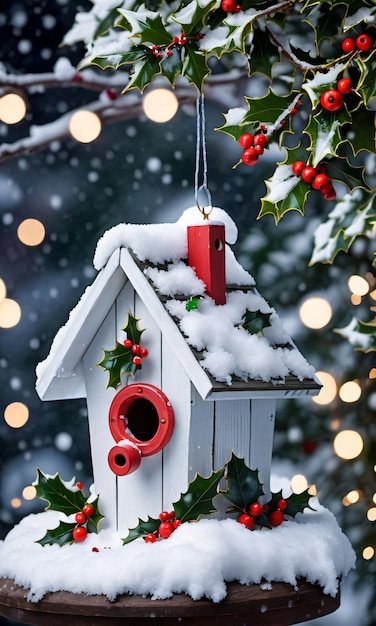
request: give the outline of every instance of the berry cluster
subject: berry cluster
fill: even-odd
[[[310,185],[315,189],[321,192],[324,199],[329,200],[335,199],[336,193],[332,182],[326,174],[326,169],[324,164],[321,164],[315,168],[307,165],[302,161],[295,161],[292,165],[292,171],[294,175],[301,176],[302,180]]]
[[[163,510],[159,515],[160,524],[157,531],[148,534],[144,537],[145,543],[155,543],[158,537],[165,539],[167,539],[174,531],[177,528],[182,524],[181,520],[175,518],[175,511],[168,512]]]
[[[236,0],[222,0],[221,3],[221,7],[225,13],[238,13],[241,11],[242,7],[240,3],[235,1]]]
[[[77,542],[81,542],[85,540],[87,536],[87,529],[85,525],[87,521],[87,519],[93,516],[95,511],[94,507],[91,503],[87,503],[83,506],[82,511],[76,512],[75,519],[78,525],[72,530],[73,539]],[[78,488],[82,489],[82,483],[77,483]]]
[[[342,44],[342,49],[346,54],[351,53],[356,51],[359,52],[367,52],[373,47],[373,43],[371,38],[367,34],[363,33],[354,39],[349,37],[343,40],[341,46]]]
[[[174,36],[174,37],[170,44],[164,45],[153,45],[151,48],[151,53],[157,58],[161,59],[165,57],[171,57],[173,52],[174,48],[183,46],[190,42],[197,41],[201,40],[205,34],[199,33],[195,36],[188,36],[183,32],[178,36]]]
[[[283,512],[287,507],[287,503],[285,499],[282,498],[277,501],[277,508],[269,512],[269,507],[268,503],[263,506],[258,502],[253,503],[249,506],[248,511],[239,515],[237,521],[242,524],[248,529],[252,529],[254,526],[258,517],[262,514],[266,515],[271,526],[276,527],[280,525],[284,520],[284,516]]]
[[[325,110],[332,112],[339,110],[343,104],[343,95],[351,93],[353,86],[351,79],[347,77],[343,77],[337,81],[336,89],[331,89],[326,91],[322,93],[320,99],[320,103]]]
[[[133,364],[137,366],[141,366],[142,362],[142,359],[146,358],[148,355],[148,350],[145,348],[141,348],[139,344],[135,343],[135,344],[131,341],[133,340],[126,338],[123,343],[126,348],[131,349],[131,350],[134,355],[132,360]]]
[[[267,143],[267,138],[261,131],[253,136],[252,134],[248,133],[244,133],[239,137],[238,142],[244,150],[242,154],[242,160],[245,164],[249,166],[253,166],[258,160],[259,156],[261,156]]]

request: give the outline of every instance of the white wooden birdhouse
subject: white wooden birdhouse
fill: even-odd
[[[137,524],[138,518],[157,517],[160,511],[169,509],[197,473],[206,476],[226,463],[233,452],[252,469],[257,469],[266,494],[269,489],[276,398],[316,394],[321,387],[313,371],[284,330],[276,313],[256,290],[254,279],[237,261],[229,245],[236,242],[238,228],[222,209],[213,209],[209,220],[203,220],[195,207],[185,211],[177,223],[147,225],[121,224],[107,231],[98,244],[94,259],[97,276],[54,339],[49,356],[37,368],[37,391],[42,400],[86,398],[87,402],[94,481],[106,524],[124,533]]]

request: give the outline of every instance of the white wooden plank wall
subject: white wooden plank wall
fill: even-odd
[[[215,401],[215,421],[214,444],[214,470],[220,469],[230,459],[233,451],[239,457],[244,459],[248,466],[250,459],[250,437],[254,435],[251,429],[250,401],[246,399],[233,401],[229,400],[219,401]]]
[[[263,484],[263,488],[266,495],[263,500],[267,501],[270,497],[270,473],[272,457],[276,403],[276,399],[262,399],[258,400],[252,400],[251,409],[251,447],[250,452],[251,468],[259,470],[259,479]]]
[[[155,517],[162,511],[162,451],[154,455],[141,458],[141,463],[138,469],[131,474],[118,477],[118,530],[126,535],[128,529],[137,525],[139,517],[145,520],[148,516]],[[137,372],[134,377],[129,376],[126,384],[141,382],[149,383],[161,389],[161,334],[149,311],[128,282],[117,298],[117,325],[119,342],[125,340],[125,334],[120,330],[125,324],[129,309],[135,317],[140,318],[139,327],[146,330],[141,337],[141,345],[149,350],[149,356],[143,360],[142,369]]]
[[[189,445],[189,482],[193,479],[198,471],[201,475],[205,477],[209,476],[213,470],[213,454],[214,432],[214,413],[215,403],[211,401],[204,401],[192,384],[191,389],[192,400],[191,421],[191,427]]]
[[[115,306],[113,306],[86,352],[83,358],[83,363],[87,400],[90,440],[94,479],[96,492],[100,497],[100,509],[105,518],[101,523],[101,528],[110,527],[116,530],[116,480],[115,476],[108,466],[107,457],[109,450],[115,443],[110,432],[108,421],[108,414],[110,406],[116,391],[110,388],[106,390],[108,379],[108,373],[96,365],[103,358],[103,349],[113,349],[116,339]]]

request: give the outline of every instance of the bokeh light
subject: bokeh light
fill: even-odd
[[[369,291],[370,286],[368,282],[362,277],[358,275],[352,275],[348,281],[348,286],[350,290],[353,294],[358,296],[362,296],[366,295]]]
[[[301,474],[297,474],[292,477],[291,482],[291,488],[293,492],[293,493],[298,494],[302,493],[304,491],[308,488],[308,484],[307,480],[305,476]]]
[[[312,397],[312,400],[317,404],[322,405],[326,405],[332,402],[336,396],[337,392],[337,385],[335,380],[333,376],[327,372],[321,371],[317,371],[316,374],[323,386],[317,396]]]
[[[366,546],[368,547],[364,548],[363,553],[362,552],[363,559],[368,560],[372,559],[375,553],[375,551],[373,547],[371,546]]]
[[[10,427],[15,428],[19,428],[25,425],[29,418],[29,411],[27,406],[21,402],[13,402],[6,407],[4,411],[4,417],[5,421]]]
[[[329,323],[332,317],[332,309],[330,303],[325,298],[319,297],[313,297],[306,299],[300,307],[299,312],[301,320],[306,327],[313,329],[321,329]]]
[[[362,493],[358,490],[352,490],[346,494],[342,500],[342,504],[345,506],[348,506],[356,503],[360,500],[361,494]]]
[[[373,508],[368,509],[367,514],[367,519],[372,522],[376,521],[376,507],[371,507]]]
[[[36,496],[36,489],[34,486],[30,485],[24,488],[22,492],[22,496],[24,499],[29,501],[34,499]]]
[[[10,502],[11,506],[16,509],[21,507],[22,506],[22,502],[20,498],[12,498]]]
[[[363,449],[363,440],[361,436],[357,431],[351,430],[343,430],[336,435],[333,444],[334,450],[337,455],[341,458],[345,460],[350,460],[355,458],[359,456]]]
[[[361,387],[357,381],[348,381],[341,385],[339,392],[339,396],[342,401],[349,403],[356,402],[360,398],[362,391]]]
[[[40,244],[44,239],[45,235],[45,228],[43,224],[38,219],[29,218],[22,221],[18,227],[17,232],[18,237],[22,243],[28,246],[36,246]]]
[[[143,109],[146,116],[151,120],[158,123],[164,123],[171,120],[175,115],[178,109],[179,104],[175,95],[172,91],[165,89],[153,89],[146,94],[143,99]]]
[[[7,124],[15,124],[21,121],[25,117],[26,113],[26,106],[25,102],[22,97],[17,94],[13,94],[9,93],[0,98],[0,120]]]
[[[0,278],[0,303],[5,299],[6,295],[6,286],[4,281]]]
[[[0,328],[11,328],[17,325],[21,318],[21,309],[19,305],[15,300],[9,298],[5,298],[0,301]]]
[[[82,143],[89,143],[97,139],[101,131],[101,122],[98,116],[93,112],[85,110],[81,110],[73,114],[69,123],[69,130],[74,139]]]

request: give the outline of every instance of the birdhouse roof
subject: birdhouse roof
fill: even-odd
[[[215,207],[209,217],[209,223],[224,223],[226,236],[226,303],[218,306],[206,293],[206,287],[187,263],[187,226],[203,222],[196,206],[185,211],[177,222],[172,224],[120,224],[107,231],[99,241],[94,258],[94,266],[98,274],[92,285],[88,287],[77,305],[70,314],[67,324],[58,331],[47,359],[37,365],[37,391],[42,399],[52,399],[82,397],[86,396],[81,364],[82,358],[124,284],[128,279],[147,307],[198,391],[203,398],[216,397],[284,397],[297,394],[316,394],[320,387],[313,368],[299,351],[285,330],[276,312],[257,291],[253,277],[238,263],[230,247],[237,239],[237,227],[226,212]]]

